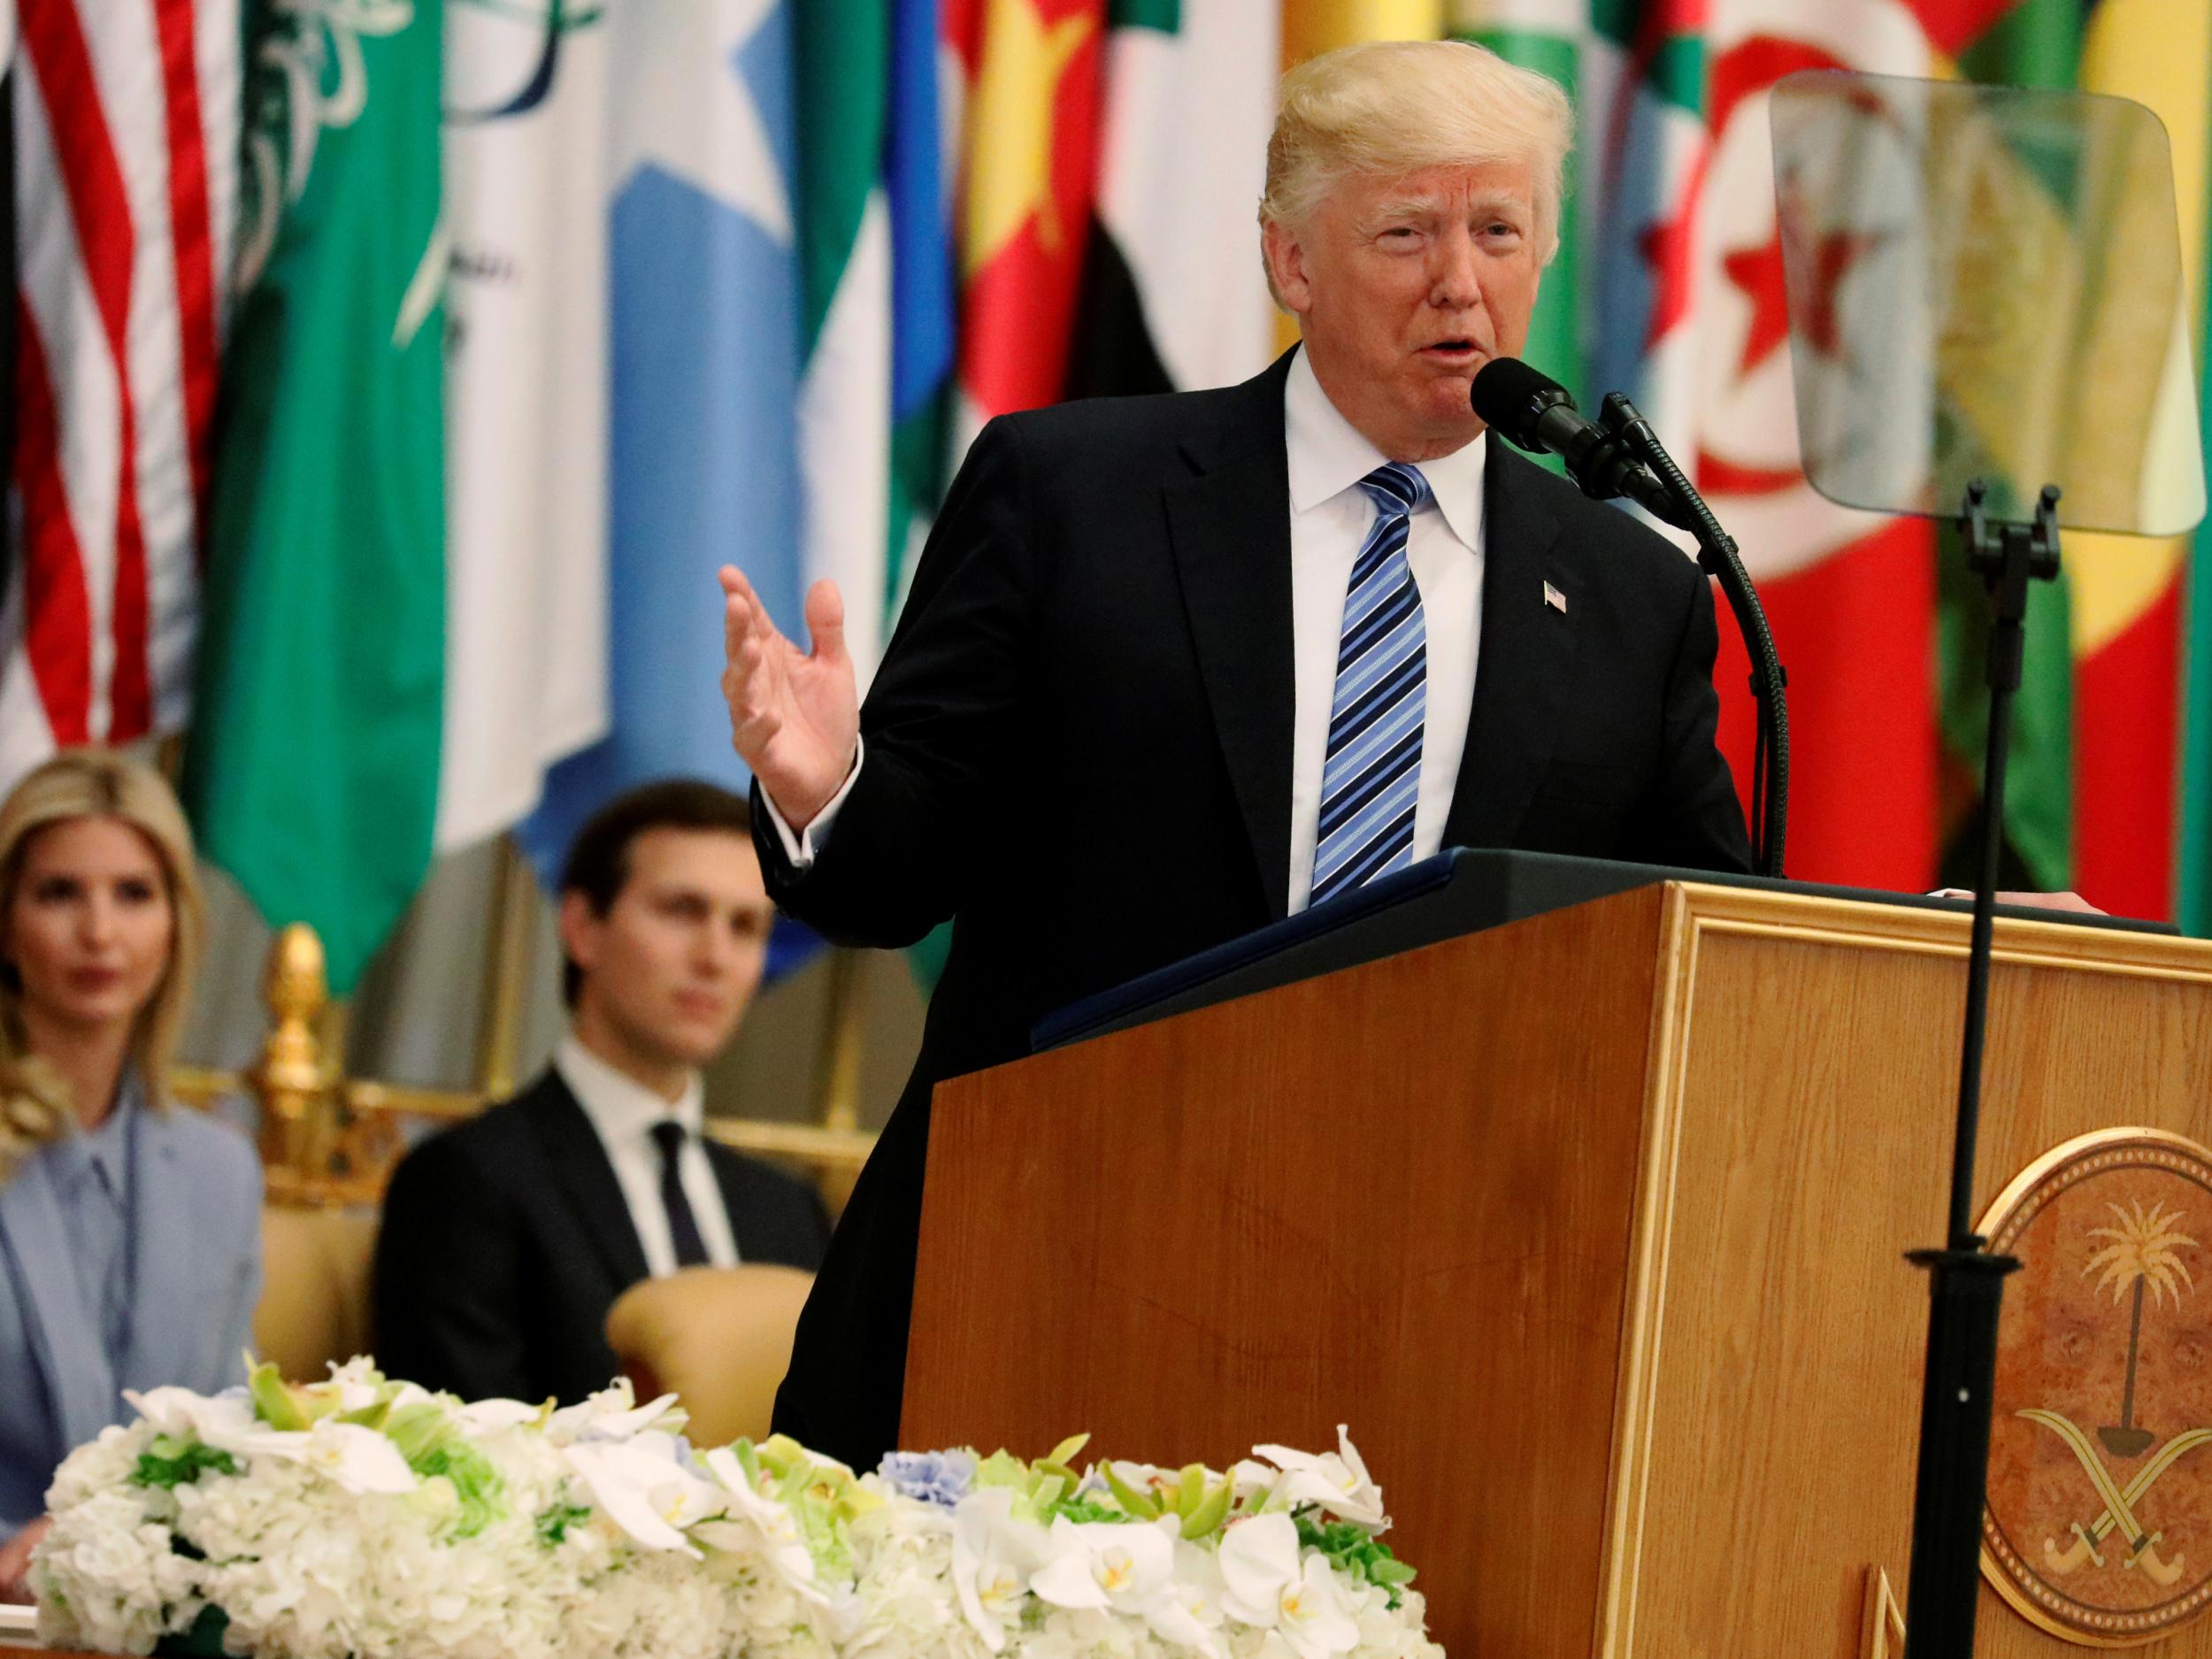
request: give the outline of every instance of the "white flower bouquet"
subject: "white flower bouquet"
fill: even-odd
[[[495,1400],[470,1404],[386,1379],[358,1358],[318,1385],[288,1386],[263,1366],[248,1388],[210,1398],[172,1388],[132,1397],[141,1417],[73,1453],[48,1493],[52,1525],[32,1566],[42,1640],[111,1653],[226,1653],[266,1659],[1443,1659],[1425,1634],[1412,1571],[1382,1545],[1383,1502],[1349,1440],[1319,1456],[1265,1445],[1226,1473],[1119,1463],[1076,1468],[1081,1437],[1034,1463],[967,1451],[895,1455],[864,1476],[783,1438],[695,1451],[672,1396],[638,1406],[624,1384],[565,1410]]]

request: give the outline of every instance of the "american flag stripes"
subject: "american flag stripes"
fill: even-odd
[[[16,196],[16,440],[9,483],[12,552],[0,646],[0,786],[59,744],[122,741],[180,726],[188,714],[219,348],[237,209],[240,74],[238,0],[19,0],[12,104]]]

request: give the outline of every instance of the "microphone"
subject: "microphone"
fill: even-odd
[[[1474,376],[1470,400],[1474,412],[1516,445],[1531,453],[1555,453],[1563,458],[1570,476],[1586,495],[1601,501],[1624,495],[1664,522],[1685,529],[1681,508],[1661,481],[1626,449],[1618,436],[1584,417],[1565,388],[1520,359],[1492,358]]]
[[[1476,374],[1471,388],[1471,410],[1516,445],[1532,453],[1557,453],[1582,493],[1599,501],[1625,495],[1663,522],[1691,533],[1698,541],[1700,567],[1717,580],[1739,624],[1752,665],[1751,687],[1757,706],[1751,818],[1755,864],[1762,874],[1782,875],[1789,764],[1786,680],[1766,618],[1739,550],[1640,412],[1619,392],[1607,396],[1600,424],[1584,419],[1564,388],[1517,358],[1494,358]]]

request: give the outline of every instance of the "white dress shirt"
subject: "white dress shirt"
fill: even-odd
[[[701,1139],[703,1117],[702,1087],[696,1073],[690,1075],[681,1097],[671,1103],[589,1050],[572,1032],[563,1035],[554,1064],[598,1135],[616,1176],[652,1277],[666,1276],[677,1270],[675,1249],[661,1191],[663,1158],[652,1128],[665,1118],[679,1122],[688,1132],[678,1159],[678,1177],[712,1265],[734,1266],[740,1262],[733,1228],[718,1181]]]
[[[1351,571],[1379,510],[1358,482],[1388,459],[1353,427],[1330,402],[1302,349],[1291,364],[1284,397],[1290,494],[1294,687],[1288,911],[1302,911],[1309,902],[1343,611]],[[1469,726],[1479,634],[1484,541],[1485,444],[1479,439],[1448,457],[1417,464],[1434,497],[1410,517],[1407,557],[1423,606],[1426,657],[1425,724],[1411,858],[1423,859],[1439,851]]]
[[[1302,349],[1293,360],[1285,388],[1285,424],[1290,494],[1294,690],[1288,910],[1295,914],[1309,903],[1343,608],[1351,571],[1378,509],[1358,482],[1388,459],[1349,424],[1326,396]],[[1418,861],[1440,849],[1470,719],[1479,639],[1484,548],[1486,446],[1479,438],[1448,457],[1418,463],[1434,498],[1411,517],[1407,558],[1423,603],[1426,653],[1425,729],[1411,857]],[[770,800],[768,813],[793,868],[808,868],[857,777],[864,753],[859,752],[841,788],[799,835],[795,833]]]

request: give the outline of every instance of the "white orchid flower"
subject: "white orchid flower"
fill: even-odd
[[[268,1457],[310,1466],[349,1492],[400,1494],[415,1490],[419,1481],[396,1444],[381,1433],[361,1425],[326,1418],[304,1431],[275,1430],[256,1424],[238,1432],[222,1427],[201,1429],[201,1440],[215,1448],[251,1457]]]
[[[1240,1512],[1248,1512],[1262,1502],[1271,1498],[1288,1480],[1286,1472],[1270,1464],[1247,1458],[1232,1465],[1228,1475],[1235,1502]]]
[[[1285,1513],[1262,1515],[1233,1525],[1225,1534],[1217,1556],[1224,1586],[1220,1603],[1227,1617],[1258,1629],[1276,1631],[1299,1659],[1325,1659],[1351,1651],[1358,1643],[1358,1629],[1327,1560],[1317,1554],[1301,1559],[1295,1523]]]
[[[1165,1593],[1173,1570],[1173,1546],[1168,1534],[1155,1525],[1109,1523],[1076,1523],[1063,1516],[1054,1519],[1047,1539],[1048,1558],[1031,1577],[1030,1588],[1041,1600],[1064,1609],[1091,1609],[1135,1614]]]
[[[677,1408],[678,1397],[674,1393],[664,1394],[643,1405],[635,1405],[626,1379],[613,1387],[600,1391],[577,1404],[554,1411],[546,1424],[548,1435],[558,1444],[586,1439],[618,1441],[629,1440],[653,1428]]]
[[[1011,1515],[1016,1494],[1009,1487],[987,1487],[963,1498],[954,1509],[952,1525],[953,1578],[964,1615],[990,1653],[1002,1652],[1010,1629],[1018,1622],[1032,1573],[1043,1563],[1047,1553],[1044,1530]]]
[[[457,1409],[454,1416],[465,1429],[474,1434],[485,1434],[518,1427],[539,1418],[544,1407],[510,1399],[492,1398],[467,1403]]]
[[[372,1358],[357,1355],[343,1363],[329,1362],[327,1381],[313,1386],[319,1394],[334,1394],[340,1412],[351,1413],[373,1406],[381,1397],[383,1380]]]
[[[1223,1623],[1221,1574],[1214,1552],[1179,1537],[1179,1525],[1173,1517],[1164,1517],[1157,1525],[1171,1539],[1174,1568],[1164,1594],[1143,1609],[1143,1616],[1156,1637],[1196,1652],[1207,1659],[1220,1659],[1220,1648],[1213,1634]]]
[[[265,1431],[246,1448],[250,1454],[271,1455],[305,1463],[354,1494],[411,1492],[419,1483],[396,1445],[381,1433],[359,1425],[325,1419],[301,1434]],[[269,1443],[280,1440],[288,1443],[279,1447]]]
[[[714,1486],[685,1468],[677,1457],[673,1436],[650,1432],[623,1440],[595,1440],[561,1448],[566,1465],[585,1483],[598,1508],[632,1540],[646,1549],[681,1552],[695,1560],[703,1558],[684,1532],[687,1526],[721,1512],[723,1507]]]
[[[1340,1518],[1381,1532],[1390,1525],[1381,1494],[1348,1436],[1346,1425],[1339,1425],[1339,1452],[1315,1455],[1276,1444],[1255,1447],[1253,1455],[1279,1467],[1285,1476],[1274,1488],[1294,1509],[1311,1503]],[[1240,1475],[1253,1466],[1239,1464]]]
[[[375,1430],[327,1417],[306,1430],[277,1430],[259,1422],[249,1400],[236,1395],[203,1396],[180,1387],[166,1386],[141,1393],[127,1392],[126,1398],[157,1433],[190,1434],[214,1449],[248,1457],[264,1456],[311,1466],[353,1494],[411,1492],[419,1483],[395,1443]]]
[[[124,1390],[124,1397],[157,1433],[169,1435],[195,1434],[209,1444],[216,1444],[210,1432],[230,1437],[252,1431],[256,1421],[251,1402],[240,1395],[204,1396],[181,1386],[165,1386],[142,1392]]]
[[[726,1503],[727,1519],[710,1520],[693,1528],[695,1535],[712,1547],[732,1554],[759,1551],[780,1577],[793,1588],[820,1600],[815,1589],[816,1564],[789,1506],[757,1490],[738,1457],[727,1447],[710,1449],[703,1459]]]

